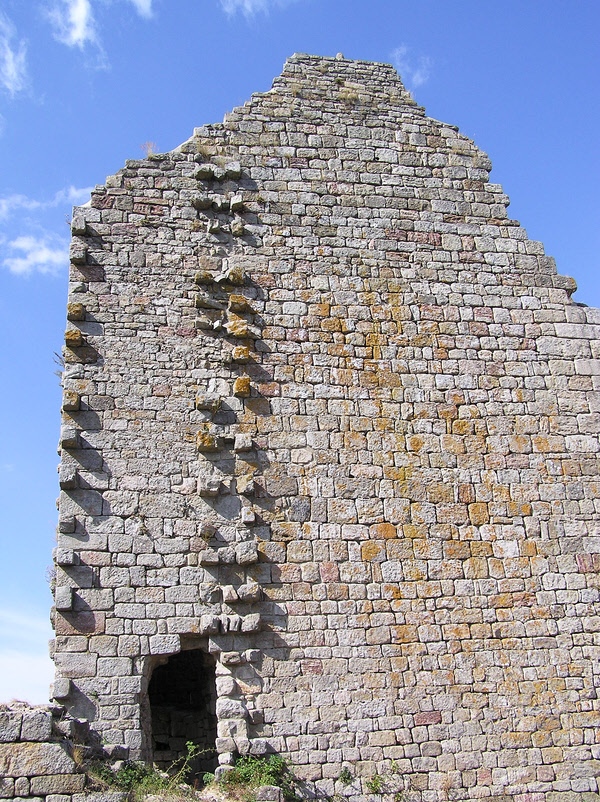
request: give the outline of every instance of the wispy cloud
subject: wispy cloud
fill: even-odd
[[[57,192],[52,200],[48,201],[41,201],[33,199],[21,194],[15,194],[4,197],[0,197],[0,221],[7,218],[12,213],[19,210],[35,210],[49,208],[58,206],[62,204],[80,205],[88,200],[93,187],[77,188],[71,185],[69,187],[62,189]]]
[[[35,272],[56,275],[68,264],[68,245],[66,241],[52,233],[44,236],[21,236],[5,244],[6,248],[13,254],[3,260],[3,266],[16,275],[26,277]]]
[[[221,5],[226,14],[232,16],[239,12],[241,12],[249,18],[259,12],[267,12],[271,6],[284,6],[296,1],[294,0],[220,0]]]
[[[24,40],[16,41],[16,32],[14,26],[8,18],[0,12],[0,85],[9,92],[11,96],[24,89],[27,82],[26,44]]]
[[[82,50],[88,43],[92,44],[97,43],[96,27],[90,0],[56,0],[54,7],[47,13],[55,29],[55,37],[61,42],[71,47],[78,47]]]
[[[151,17],[153,13],[152,8],[152,0],[129,0],[133,4],[140,15],[147,18]]]
[[[405,45],[401,45],[392,52],[392,58],[394,65],[398,71],[402,80],[408,89],[413,90],[426,83],[430,76],[433,65],[433,61],[430,57],[421,55],[417,57],[413,57],[411,53],[411,49]]]

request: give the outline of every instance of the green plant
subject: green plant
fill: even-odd
[[[282,790],[284,798],[290,802],[298,799],[296,792],[296,781],[285,760],[278,755],[271,755],[267,758],[263,757],[243,756],[238,759],[234,767],[221,777],[220,784],[223,790],[238,792],[245,802],[251,802],[254,798],[256,789],[262,785],[273,785],[278,787]]]
[[[158,771],[154,766],[142,762],[126,761],[116,770],[107,762],[95,761],[86,766],[86,771],[94,790],[103,790],[112,789],[129,792],[134,799],[142,799],[145,795],[163,792],[167,794],[174,794],[185,780],[190,771],[192,761],[200,754],[200,747],[190,742],[186,742],[186,754],[172,764],[170,773]],[[213,775],[208,775],[213,779]]]
[[[339,775],[339,779],[344,785],[348,785],[352,783],[353,777],[348,767],[343,767]]]
[[[384,782],[383,778],[379,775],[374,775],[366,780],[366,786],[368,791],[373,794],[381,794],[384,789]]]

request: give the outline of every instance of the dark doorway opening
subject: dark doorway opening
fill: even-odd
[[[167,662],[155,668],[150,679],[148,692],[151,714],[153,760],[162,768],[166,768],[175,761],[184,758],[187,753],[186,743],[190,741],[201,750],[192,764],[188,781],[192,781],[206,772],[214,772],[218,763],[215,745],[217,734],[216,703],[215,660],[198,648],[170,656]]]

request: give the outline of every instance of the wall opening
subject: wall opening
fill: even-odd
[[[186,743],[190,741],[199,746],[201,751],[194,763],[188,781],[192,782],[197,776],[201,779],[204,772],[213,772],[218,764],[215,745],[217,735],[215,661],[211,656],[198,648],[170,656],[165,663],[156,667],[152,674],[148,689],[151,718],[152,746],[152,760],[165,769],[174,761],[186,755]]]

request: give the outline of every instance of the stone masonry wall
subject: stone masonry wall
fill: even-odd
[[[154,667],[183,649],[201,649],[215,661],[217,748],[222,771],[241,753],[282,752],[314,793],[362,799],[374,774],[391,777],[421,802],[486,798],[538,802],[596,797],[600,772],[598,438],[600,427],[600,311],[571,302],[575,282],[557,274],[554,262],[507,213],[508,197],[489,179],[490,159],[453,127],[425,116],[389,65],[294,55],[270,90],[227,115],[223,124],[201,127],[176,151],[129,162],[74,213],[65,358],[54,656],[58,673],[53,695],[108,743],[126,745],[133,756],[154,757],[148,685]],[[337,779],[345,766],[353,779],[347,786]]]

